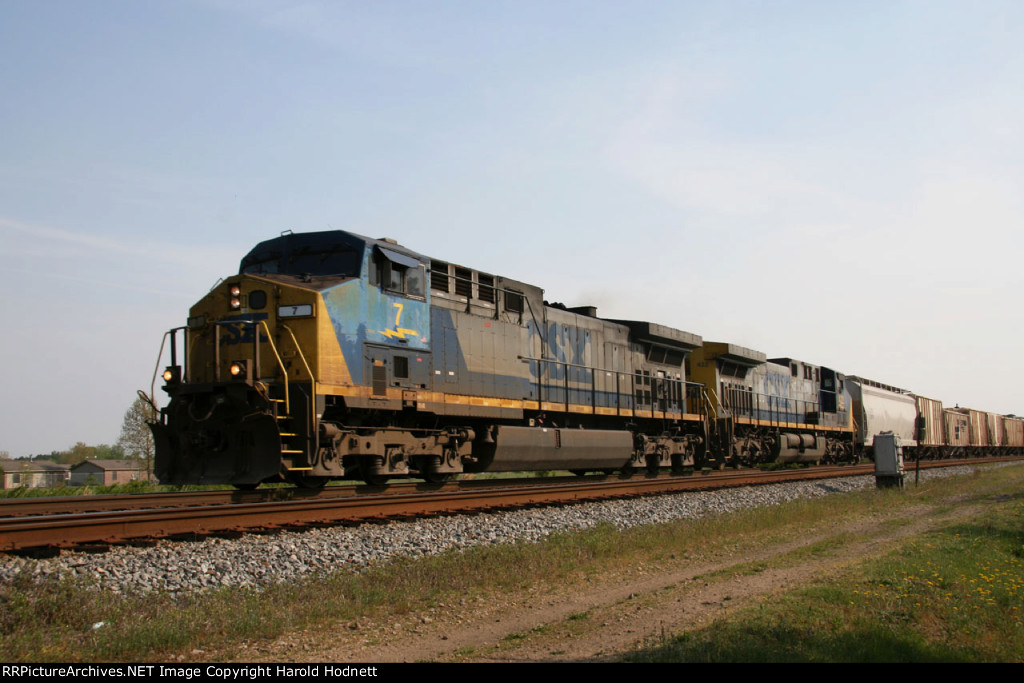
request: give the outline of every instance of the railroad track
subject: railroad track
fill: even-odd
[[[577,476],[540,478],[534,477],[499,479],[462,479],[443,484],[432,484],[421,481],[397,481],[385,486],[371,486],[363,484],[337,485],[317,490],[292,487],[270,487],[253,490],[223,490],[105,495],[7,499],[0,501],[0,518],[42,515],[116,511],[264,502],[310,498],[325,499],[387,494],[407,494],[433,492],[444,490],[470,490],[500,486],[536,486],[541,483],[581,482]],[[587,480],[606,478],[601,475],[590,475]]]
[[[648,476],[454,481],[446,484],[402,483],[385,487],[337,486],[314,492],[298,489],[265,489],[253,491],[221,491],[7,500],[0,502],[0,552],[38,548],[65,548],[89,544],[108,544],[151,539],[315,525],[357,523],[361,521],[558,504],[791,481],[872,474],[874,465],[865,465],[769,471],[745,470],[700,473],[687,476]],[[925,462],[922,467],[978,464],[984,460]]]

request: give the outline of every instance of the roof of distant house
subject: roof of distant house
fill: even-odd
[[[137,460],[123,459],[100,459],[96,460],[85,460],[69,468],[73,471],[87,465],[107,471],[113,471],[128,470],[135,471],[143,469],[145,466],[143,462]]]
[[[35,460],[27,459],[0,460],[0,468],[7,472],[39,472],[69,470],[70,466],[66,464],[61,464],[46,460]]]

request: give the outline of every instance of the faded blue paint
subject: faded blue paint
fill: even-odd
[[[588,330],[582,330],[575,326],[557,322],[550,322],[546,328],[546,338],[542,340],[543,356],[545,360],[550,360],[555,362],[529,364],[531,376],[536,380],[542,371],[548,382],[564,382],[568,371],[570,384],[584,384],[590,385],[593,381],[593,373],[588,362],[590,346],[590,335]],[[527,323],[531,345],[539,333],[538,328],[531,323]],[[557,384],[554,388],[562,388],[563,384]],[[588,366],[579,368],[567,367],[572,366]]]
[[[768,396],[787,398],[789,397],[791,379],[791,375],[788,367],[783,370],[775,371],[774,367],[765,367],[765,373],[762,393]]]
[[[766,421],[803,422],[804,418],[793,412],[793,406],[790,401],[790,394],[792,383],[792,378],[788,366],[777,366],[773,364],[766,364],[752,370],[752,388],[759,398],[755,398],[758,409],[755,409],[753,417]]]
[[[528,372],[535,386],[538,381],[543,383],[541,400],[587,405],[591,404],[615,406],[619,395],[612,392],[595,392],[590,331],[565,322],[552,321],[545,326],[545,334],[540,344],[545,362],[528,362]],[[540,329],[531,322],[526,324],[531,348],[540,334]]]
[[[220,343],[225,346],[232,346],[240,344],[252,344],[256,325],[248,324],[220,324]],[[265,312],[259,313],[233,314],[221,318],[219,322],[235,321],[242,323],[253,321],[267,320],[269,315]],[[261,327],[260,338],[261,343],[269,341]]]
[[[366,281],[360,278],[346,282],[322,291],[323,298],[337,339],[353,381],[356,385],[364,383],[363,370],[363,346],[366,340],[366,328],[362,321],[360,310],[364,308]]]
[[[360,277],[323,290],[322,295],[343,355],[354,383],[364,385],[367,381],[364,371],[364,346],[367,342],[395,347],[399,349],[430,350],[430,317],[429,288],[425,300],[409,298],[386,291],[368,282],[369,261],[373,256],[372,247],[364,251],[363,265]]]
[[[459,334],[472,335],[477,319],[466,319],[445,308],[431,309],[429,287],[424,300],[400,296],[368,282],[373,248],[365,249],[360,276],[321,291],[332,326],[354,383],[361,386],[369,383],[367,358],[380,354],[368,349],[367,344],[399,350],[432,352],[434,371],[428,381],[434,391],[478,395],[485,386],[486,394],[498,398],[543,400],[557,402],[566,401],[565,385],[568,378],[570,403],[612,405],[632,403],[632,393],[599,392],[595,397],[593,389],[594,376],[591,367],[566,367],[590,365],[590,330],[553,322],[546,326],[545,357],[555,362],[543,363],[532,361],[509,365],[504,345],[496,344],[493,350],[495,368],[505,368],[494,373],[470,372]],[[531,320],[527,325],[527,348],[519,350],[526,357],[541,329]],[[538,396],[538,377],[544,385]],[[479,319],[482,332],[487,321]]]
[[[770,364],[754,370],[756,374],[752,380],[752,385],[755,392],[760,394],[760,410],[756,411],[758,419],[802,423],[807,419],[806,411],[818,410],[821,424],[846,426],[849,422],[850,394],[846,388],[837,393],[837,411],[834,413],[822,411],[820,388],[804,379],[792,376],[789,366]],[[814,397],[816,402],[809,403],[797,397],[808,384],[812,385],[810,395]]]

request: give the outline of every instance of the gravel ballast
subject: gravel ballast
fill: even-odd
[[[874,487],[871,475],[670,495],[639,499],[590,503],[567,506],[340,527],[246,535],[232,539],[213,537],[191,542],[162,542],[150,547],[116,546],[103,553],[66,551],[45,560],[0,554],[0,583],[8,584],[20,576],[30,576],[40,581],[74,577],[95,581],[100,589],[115,592],[145,593],[156,590],[178,593],[229,586],[262,587],[340,568],[363,568],[401,556],[420,556],[481,545],[536,541],[554,533],[588,529],[604,522],[622,528],[696,517]],[[973,467],[957,467],[923,472],[921,478],[971,473]]]

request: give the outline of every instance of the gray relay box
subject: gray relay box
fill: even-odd
[[[890,432],[874,435],[873,443],[876,484],[879,488],[896,486],[902,488],[904,480],[904,468],[902,447],[898,436]]]

